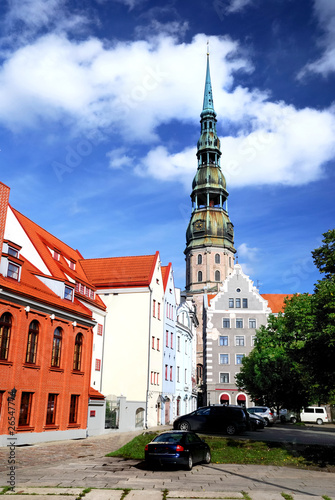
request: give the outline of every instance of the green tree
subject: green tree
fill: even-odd
[[[323,245],[316,249],[312,253],[314,263],[321,273],[325,273],[325,280],[335,275],[335,228],[323,234],[324,238],[323,240]]]

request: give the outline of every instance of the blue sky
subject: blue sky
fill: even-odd
[[[183,288],[185,283],[185,233],[191,211],[191,183],[196,170],[196,150],[206,71],[206,41],[210,42],[210,59],[214,101],[222,150],[222,169],[227,179],[230,218],[235,227],[235,243],[242,266],[264,293],[311,292],[319,276],[311,260],[311,251],[321,244],[322,233],[334,227],[335,104],[335,2],[331,0],[190,0],[161,2],[145,0],[3,0],[0,7],[0,179],[11,188],[11,205],[89,258],[95,257],[152,254],[159,249],[163,264],[172,262],[177,286]]]

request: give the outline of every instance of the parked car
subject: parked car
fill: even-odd
[[[250,413],[249,416],[249,422],[248,429],[252,431],[261,430],[259,429],[264,429],[265,425],[266,425],[265,421],[263,417],[259,415]]]
[[[324,422],[327,423],[329,422],[328,416],[326,410],[326,408],[322,407],[308,407],[303,409],[300,415],[301,422],[309,422],[316,423],[320,425],[322,425]]]
[[[209,446],[194,432],[184,431],[169,431],[156,436],[150,443],[145,446],[145,460],[149,466],[168,464],[173,464],[185,466],[187,470],[192,470],[193,464],[202,462],[209,464],[211,460],[211,454]]]
[[[274,411],[268,407],[264,406],[257,406],[253,407],[247,408],[247,410],[250,414],[254,414],[259,415],[263,417],[265,421],[265,426],[270,426],[274,424],[276,420],[276,415]]]
[[[285,409],[281,409],[279,413],[279,417],[281,422],[284,423],[288,422],[295,423],[297,422],[297,416],[295,412]]]
[[[243,407],[231,405],[227,406],[223,405],[213,405],[199,408],[197,410],[185,415],[179,417],[174,421],[173,426],[174,429],[199,431],[206,432],[226,432],[229,436],[246,430],[248,423],[248,414]]]

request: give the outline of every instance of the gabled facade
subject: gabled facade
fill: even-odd
[[[248,276],[244,274],[240,265],[236,264],[233,272],[223,283],[218,294],[205,296],[205,303],[204,307],[206,312],[207,324],[204,341],[205,351],[205,376],[207,400],[207,404],[236,404],[250,406],[254,405],[248,395],[239,391],[235,383],[235,375],[239,372],[243,358],[249,354],[253,347],[256,330],[262,325],[267,324],[269,314],[278,312],[283,310],[285,295],[271,294],[261,295]]]
[[[198,323],[195,304],[191,299],[186,299],[179,294],[178,301],[176,331],[176,377],[175,400],[176,400],[174,417],[180,416],[196,409],[197,405],[196,372],[196,330]]]
[[[0,417],[1,443],[6,444],[8,429],[7,401],[10,393],[15,395],[15,431],[18,444],[86,436],[89,398],[94,321],[90,310],[84,303],[77,299],[75,290],[77,281],[86,278],[81,268],[76,266],[81,255],[8,205],[9,189],[0,182],[0,236],[1,250],[0,275],[0,396],[3,402]],[[104,310],[103,304],[93,296],[88,299],[98,310]]]
[[[155,255],[128,257],[82,260],[81,264],[89,281],[93,283],[98,294],[103,300],[107,308],[105,327],[104,349],[101,367],[102,375],[102,393],[112,402],[125,397],[128,411],[122,411],[122,419],[119,423],[119,430],[140,427],[150,427],[161,423],[161,408],[162,380],[164,292],[160,259],[158,251]]]
[[[174,416],[173,412],[175,401],[176,371],[176,298],[172,266],[170,262],[169,265],[162,267],[162,274],[164,293],[164,305],[163,328],[164,335],[162,348],[163,352],[162,379],[162,407],[161,424],[167,424],[172,423]]]

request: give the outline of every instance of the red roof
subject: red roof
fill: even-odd
[[[283,312],[285,307],[285,298],[289,298],[293,297],[293,294],[261,294],[261,295],[264,299],[268,301],[268,305],[273,313],[276,314],[280,312]]]
[[[208,304],[209,307],[210,305],[211,300],[218,294],[207,294]]]
[[[81,264],[89,281],[93,283],[97,288],[101,288],[105,287],[110,288],[136,287],[147,286],[151,283],[154,270],[159,256],[158,252],[153,255],[138,256],[126,257],[116,257],[81,260]]]
[[[172,268],[172,263],[169,263],[168,266],[162,266],[161,268],[163,284],[164,291],[165,293],[166,289],[170,272],[170,271]]]
[[[34,274],[40,274],[37,268],[31,264],[28,260],[22,258],[23,263],[22,268],[20,281],[0,275],[0,286],[4,289],[12,291],[29,299],[40,301],[51,306],[84,316],[91,318],[92,316],[91,311],[75,298],[74,298],[73,302],[69,300],[63,299],[57,295],[37,277]]]
[[[58,279],[65,282],[69,282],[68,276],[75,281],[82,283],[92,289],[95,287],[88,281],[81,264],[82,256],[79,251],[72,248],[16,210],[11,207],[13,212],[49,271],[52,279]],[[85,301],[93,303],[98,307],[105,309],[103,301],[96,295],[94,301],[85,296]],[[54,258],[50,250],[56,250],[59,254],[59,261]],[[68,261],[75,263],[75,269],[70,269]],[[35,269],[35,274],[43,275],[40,270]],[[24,247],[20,253],[24,258]],[[47,273],[43,276],[50,277]]]
[[[92,399],[104,400],[105,398],[105,396],[95,389],[91,387],[89,389],[89,398]]]

